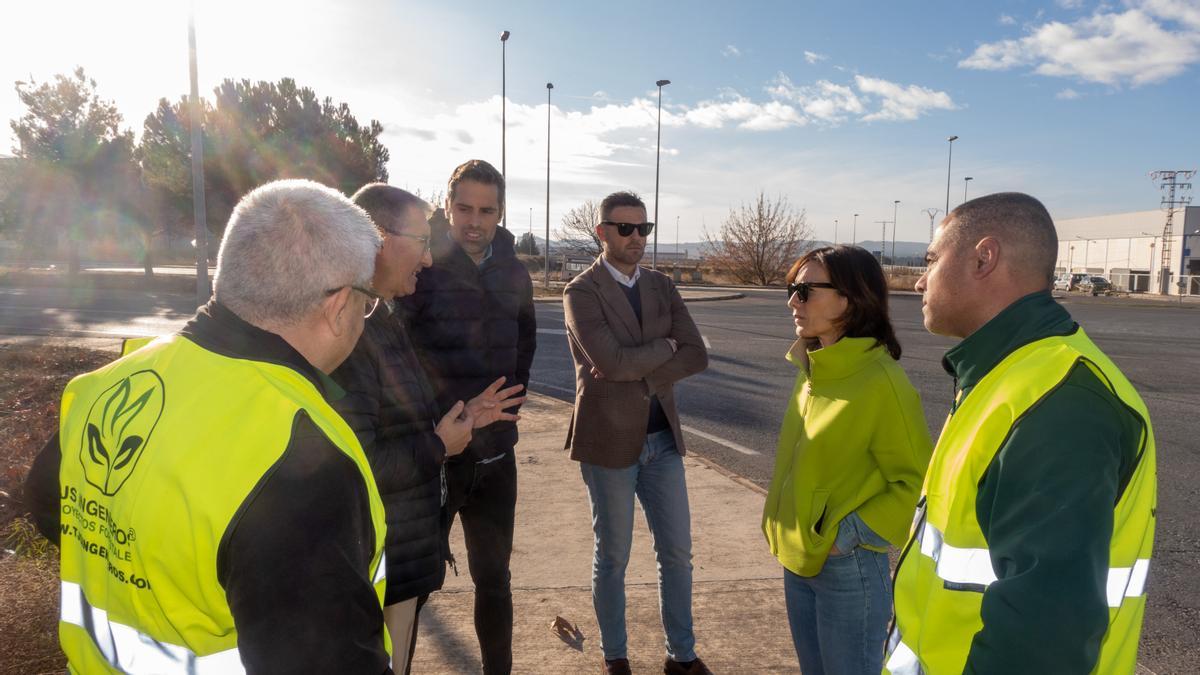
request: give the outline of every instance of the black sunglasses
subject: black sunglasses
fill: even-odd
[[[806,303],[813,288],[823,288],[836,289],[836,286],[828,282],[802,282],[798,283],[789,283],[787,287],[789,301],[793,295],[799,294],[799,302]]]
[[[653,229],[655,224],[652,222],[646,222],[639,224],[625,223],[621,223],[609,221],[603,221],[599,224],[606,225],[615,226],[619,235],[623,237],[627,237],[631,235],[636,228],[641,237],[645,237],[649,236]]]

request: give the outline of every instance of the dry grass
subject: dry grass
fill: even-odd
[[[34,458],[57,428],[59,399],[66,383],[74,376],[94,369],[116,358],[114,353],[97,350],[60,346],[0,345],[0,372],[5,374],[0,381],[0,532],[15,518],[28,512],[21,500],[22,483]]]
[[[113,359],[116,354],[97,350],[58,346],[0,345],[0,371],[5,375],[0,381],[0,609],[0,675],[63,672],[66,664],[57,641],[58,593],[58,550],[38,534],[28,518],[28,510],[21,499],[23,482],[33,458],[57,428],[59,400],[63,387],[73,376],[93,369]]]

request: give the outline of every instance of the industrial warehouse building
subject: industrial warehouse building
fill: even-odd
[[[1163,209],[1091,217],[1055,220],[1059,240],[1057,271],[1097,275],[1107,277],[1116,289],[1136,293],[1171,294],[1200,295],[1200,207],[1191,206],[1174,209],[1171,235],[1165,242],[1163,237],[1167,214]],[[1163,259],[1164,245],[1169,258],[1165,265]]]

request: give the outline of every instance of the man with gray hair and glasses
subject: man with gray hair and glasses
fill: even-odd
[[[128,348],[122,359],[71,381],[62,398],[59,430],[36,460],[26,486],[40,531],[61,546],[62,604],[59,638],[73,672],[237,673],[244,672],[391,672],[382,612],[385,577],[384,512],[369,465],[353,432],[329,404],[342,393],[328,376],[351,352],[379,298],[369,287],[381,238],[366,213],[338,192],[310,181],[290,180],[266,184],[243,197],[230,218],[218,259],[213,297],[180,332]]]

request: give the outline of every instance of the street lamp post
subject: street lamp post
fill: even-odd
[[[510,35],[509,30],[504,30],[500,35],[500,40],[502,44],[502,178],[504,178],[507,187],[506,178],[506,43]],[[502,216],[502,227],[506,228],[507,218],[507,209]]]
[[[661,145],[661,107],[662,87],[670,84],[670,80],[665,79],[661,79],[655,82],[658,89],[657,135],[656,158],[655,195],[654,222],[657,224],[658,218],[659,192],[660,159]],[[656,224],[654,231],[654,236],[652,260],[652,269],[657,269],[657,250],[658,228]]]
[[[1076,235],[1076,239],[1080,239],[1085,241],[1085,252],[1083,261],[1084,273],[1088,273],[1088,267],[1090,256],[1089,257],[1090,247],[1090,240],[1080,235]]]
[[[947,138],[949,148],[948,153],[947,183],[946,194],[946,201],[944,213],[949,214],[949,195],[952,158],[952,143],[959,138],[957,135],[953,135]]]
[[[966,176],[964,179],[964,193],[963,202],[965,203],[967,200],[967,187],[970,181],[974,178],[970,176]]]
[[[837,218],[834,221],[835,225],[833,243],[836,246],[838,242],[838,226],[839,222]]]
[[[545,225],[544,288],[549,289],[549,283],[550,251],[549,241],[550,231],[550,213],[549,209],[550,199],[550,141],[551,119],[551,92],[554,86],[551,82],[546,82],[547,94],[547,154],[546,177],[546,218]]]
[[[196,284],[197,306],[204,305],[211,295],[208,273],[208,249],[203,165],[202,124],[201,104],[198,92],[198,84],[194,8],[193,4],[188,26],[190,95],[189,106],[194,227],[196,254]]]
[[[856,228],[857,218],[860,214],[857,213],[853,214],[854,218],[852,228],[852,245],[857,245],[856,236]]]
[[[892,223],[893,225],[892,250],[892,265],[896,266],[896,253],[895,249],[896,237],[896,232],[898,228],[898,221],[897,217],[899,200],[894,200],[894,214]]]

